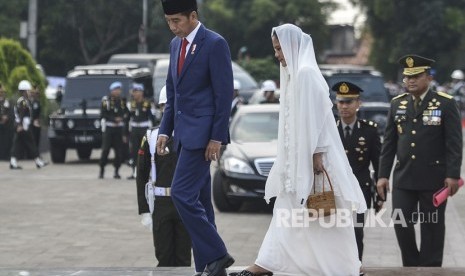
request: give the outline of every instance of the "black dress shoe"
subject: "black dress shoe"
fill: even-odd
[[[266,272],[254,273],[247,270],[244,270],[240,272],[234,272],[229,274],[229,276],[271,276],[274,274],[271,272]]]
[[[220,276],[227,275],[225,269],[231,266],[235,261],[233,257],[227,253],[226,255],[219,259],[207,265],[202,275],[213,276]]]
[[[121,176],[117,173],[114,174],[114,179],[121,179]]]
[[[132,176],[128,176],[127,179],[128,180],[132,180],[137,179],[133,176],[135,175],[130,175]]]
[[[36,163],[37,170],[38,169],[39,169],[48,165],[49,163],[44,161],[41,163]]]
[[[11,164],[10,165],[10,169],[15,170],[20,170],[23,168],[20,166],[15,165],[17,166],[15,166]]]

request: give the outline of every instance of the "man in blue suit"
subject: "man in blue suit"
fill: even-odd
[[[226,275],[226,268],[234,263],[217,231],[214,219],[214,212],[211,200],[210,161],[218,159],[221,145],[229,143],[228,125],[233,93],[233,79],[230,53],[228,45],[223,37],[205,28],[198,20],[197,5],[196,0],[161,0],[169,28],[176,36],[170,43],[170,64],[166,82],[167,100],[157,142],[157,150],[160,155],[166,154],[165,149],[168,138],[173,134],[176,148],[178,152],[178,161],[171,189],[172,199],[192,239],[196,275],[206,275],[221,276]]]

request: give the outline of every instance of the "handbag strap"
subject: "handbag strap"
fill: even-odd
[[[326,177],[328,180],[330,187],[331,191],[333,191],[333,188],[332,183],[326,170],[324,168],[323,171],[326,176]],[[316,193],[316,189],[315,180],[316,173],[314,173],[313,188],[314,193]],[[321,191],[325,192],[325,188],[324,181],[325,177],[323,175],[323,183],[322,188],[323,190]]]

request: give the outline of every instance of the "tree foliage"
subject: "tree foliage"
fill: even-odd
[[[77,64],[105,63],[113,53],[137,52],[139,41],[139,31],[142,21],[142,1],[124,0],[40,0],[38,4],[38,54],[37,59],[49,75],[64,75]],[[266,58],[273,54],[270,38],[271,28],[284,23],[294,23],[313,36],[316,50],[322,50],[327,38],[328,30],[326,26],[326,19],[335,6],[331,1],[305,0],[250,0],[246,1],[228,0],[198,0],[200,20],[209,28],[223,35],[229,43],[233,59],[237,58],[238,50],[245,46],[252,58]],[[166,24],[160,0],[148,0],[148,25],[146,31],[149,52],[167,52],[173,35]],[[0,34],[18,40],[19,22],[27,19],[27,0],[17,1],[1,1],[0,6],[3,12],[0,16]]]
[[[397,59],[403,55],[413,53],[433,58],[437,61],[435,65],[440,79],[445,80],[452,70],[465,65],[463,52],[464,48],[464,39],[462,35],[465,25],[465,2],[461,0],[450,0],[446,1],[440,0],[418,1],[394,0],[351,0],[366,9],[368,27],[374,38],[374,43],[371,55],[372,62],[378,68],[389,78],[396,79],[398,71]]]
[[[0,38],[0,81],[5,88],[9,97],[13,96],[17,90],[18,85],[21,80],[28,80],[33,84],[37,85],[40,91],[44,91],[45,87],[45,80],[43,75],[36,67],[36,63],[28,51],[23,48],[19,42],[10,39]],[[44,93],[41,93],[41,103],[45,111],[47,109],[47,105]]]

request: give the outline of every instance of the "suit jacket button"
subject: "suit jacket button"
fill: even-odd
[[[413,155],[412,154],[411,159],[415,160],[417,158],[415,157],[417,156]]]
[[[183,112],[179,111],[178,110],[177,114],[181,114]]]

